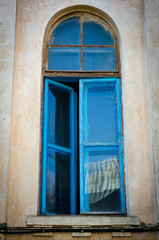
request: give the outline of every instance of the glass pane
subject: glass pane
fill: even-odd
[[[85,150],[85,158],[86,156],[89,162],[84,164],[85,178],[85,203],[87,211],[96,211],[100,212],[107,211],[120,211],[120,185],[119,172],[118,153],[118,149],[114,150]]]
[[[53,85],[49,84],[48,97],[48,111],[47,128],[48,130],[47,135],[48,137],[47,142],[53,144],[69,148],[70,146],[70,96],[69,92],[65,91],[65,90]]]
[[[117,112],[116,105],[117,107],[116,99],[116,95],[115,86],[111,83],[107,83],[103,82],[103,83],[100,82],[90,86],[88,82],[87,89],[87,106],[85,106],[85,115],[87,115],[87,121],[86,125],[87,131],[85,131],[85,141],[92,142],[116,142],[117,140]]]
[[[109,30],[104,26],[100,23],[90,18],[86,17],[84,18],[83,29],[83,44],[86,45],[114,45],[114,40]]]
[[[70,212],[70,156],[68,155],[63,154],[54,150],[48,150],[47,161],[47,176],[46,183],[47,181],[46,192],[46,212],[58,214],[69,214]]]
[[[83,69],[86,70],[106,71],[114,71],[116,70],[115,59],[115,49],[113,48],[109,48],[95,47],[90,47],[88,48],[84,47],[83,50]]]
[[[80,70],[80,47],[56,47],[54,48],[48,48],[48,70]]]
[[[80,44],[80,17],[72,17],[74,18],[70,18],[66,20],[65,20],[58,25],[54,30],[52,34],[50,39],[50,43],[48,44],[55,45],[53,44],[58,45],[56,44],[60,45],[75,44]]]

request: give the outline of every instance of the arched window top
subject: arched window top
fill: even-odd
[[[50,40],[49,44],[52,45],[81,45],[83,41],[83,45],[114,45],[114,40],[112,35],[108,29],[102,24],[98,21],[93,18],[86,16],[81,19],[80,15],[75,17],[72,17],[68,19],[62,21],[53,31]]]
[[[53,71],[96,71],[115,72],[119,70],[119,60],[117,42],[114,31],[107,22],[105,22],[98,17],[92,14],[82,13],[78,13],[75,15],[70,15],[59,20],[53,25],[48,38],[48,48],[47,69]]]
[[[76,44],[80,45],[81,41],[80,34],[80,17],[78,16],[76,17],[72,17],[63,21],[57,25],[57,26],[53,31],[50,40],[50,44],[53,45],[76,45]]]
[[[114,45],[114,41],[113,37],[111,33],[104,25],[92,18],[88,17],[84,17],[83,26],[83,44],[94,45]]]

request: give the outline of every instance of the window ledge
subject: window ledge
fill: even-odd
[[[112,227],[118,226],[116,227],[123,226],[139,226],[139,219],[136,217],[124,217],[116,216],[118,217],[110,216],[28,216],[27,219],[27,225],[36,227],[36,226],[40,227],[45,227],[52,226],[56,227],[58,226],[62,227],[83,226],[89,227],[94,226],[98,227],[101,226],[105,227],[114,226]]]

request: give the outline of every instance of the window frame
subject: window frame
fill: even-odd
[[[90,11],[79,10],[79,11],[69,13],[55,20],[49,30],[47,36],[44,40],[43,54],[42,75],[43,82],[42,86],[42,90],[43,89],[43,85],[46,77],[68,77],[89,78],[91,79],[96,78],[108,78],[112,79],[113,78],[118,78],[120,82],[120,85],[122,85],[121,71],[120,56],[119,42],[117,34],[115,29],[111,22],[110,22],[106,19],[98,14],[92,13],[88,12]],[[67,19],[76,16],[81,16],[82,19],[84,15],[85,16],[92,17],[94,18],[106,27],[111,33],[114,39],[115,56],[116,70],[114,71],[86,71],[82,70],[78,71],[54,70],[48,70],[48,52],[49,42],[51,35],[53,31],[59,23]],[[125,186],[124,165],[124,161],[121,161],[123,165],[122,167],[123,171],[123,178],[121,183],[122,187],[122,209],[120,213],[118,212],[113,212],[107,213],[109,212],[104,212],[105,215],[112,214],[110,215],[117,214],[126,214],[126,203]],[[121,120],[120,124],[122,129],[123,124],[122,117],[122,109],[121,98],[122,94],[121,89],[119,93],[121,111],[120,116]],[[41,104],[41,132],[42,130],[43,108],[43,104]],[[123,154],[124,150],[123,148],[123,144],[121,144],[121,146],[120,151],[123,153],[119,155],[123,158],[124,158]],[[123,134],[121,134],[121,141],[123,137]],[[42,91],[42,100],[43,98],[43,90]],[[84,214],[92,214],[90,213],[81,213]],[[40,194],[40,200],[41,198],[41,192]],[[42,160],[41,158],[41,162],[42,164]]]
[[[115,147],[119,147],[119,165],[120,173],[119,171],[120,185],[120,202],[121,206],[120,209],[120,213],[125,213],[126,213],[125,200],[124,179],[124,174],[123,157],[123,153],[122,132],[122,114],[121,101],[120,78],[97,78],[93,79],[83,79],[79,81],[79,89],[80,87],[79,94],[79,101],[80,105],[79,109],[80,133],[80,147],[79,145],[80,151],[80,198],[81,202],[80,211],[81,213],[90,214],[118,214],[119,212],[113,211],[115,212],[88,212],[84,209],[86,209],[84,197],[84,184],[85,182],[84,171],[83,167],[85,163],[84,154],[84,148],[90,147],[93,151],[94,150],[99,147],[104,147],[108,149]],[[105,83],[109,82],[114,83],[116,92],[117,104],[117,135],[118,143],[113,142],[105,143],[95,143],[91,144],[87,143],[84,142],[84,136],[83,132],[87,118],[84,114],[84,109],[86,105],[87,100],[84,95],[84,84],[95,84],[100,82],[102,83],[106,82]]]
[[[114,77],[116,76],[120,76],[120,58],[119,43],[117,35],[115,30],[112,24],[105,19],[99,15],[91,13],[87,11],[75,11],[77,12],[70,13],[63,16],[55,20],[55,21],[50,28],[48,32],[47,37],[44,42],[43,55],[43,65],[42,69],[43,71],[43,75],[50,77],[53,76],[71,76],[69,75],[76,76],[84,76],[88,77],[97,76],[95,77],[102,76],[110,76]],[[110,32],[112,34],[114,41],[115,54],[115,58],[116,70],[114,71],[87,71],[83,70],[83,69],[78,71],[54,70],[48,70],[48,48],[51,46],[55,46],[49,44],[50,38],[55,28],[63,21],[68,19],[72,17],[77,17],[75,16],[80,16],[80,22],[81,40],[81,44],[77,46],[81,46],[81,61],[83,61],[83,48],[84,46],[95,47],[96,45],[83,45],[83,30],[82,25],[84,16],[88,17],[93,18],[98,22],[105,26]],[[55,45],[56,47],[60,46],[64,46],[71,47],[71,46],[75,47],[77,45]],[[106,45],[104,46],[107,47],[113,47],[110,45]],[[104,45],[97,45],[99,47],[103,47]],[[83,66],[83,64],[80,65]]]
[[[43,138],[42,165],[42,180],[41,185],[43,194],[41,196],[41,213],[43,214],[50,215],[54,215],[54,213],[50,213],[46,211],[46,178],[47,158],[47,150],[49,149],[61,152],[61,153],[65,153],[69,154],[70,158],[70,182],[72,182],[72,184],[70,184],[70,208],[71,214],[75,214],[76,204],[76,190],[75,186],[76,182],[75,171],[74,172],[75,166],[75,157],[76,153],[75,149],[74,138],[75,130],[74,132],[75,124],[75,119],[74,121],[75,114],[74,112],[76,111],[74,107],[74,92],[72,88],[48,78],[45,78],[45,85],[43,102],[44,106],[43,117],[44,117],[43,122]],[[53,144],[49,143],[47,138],[48,132],[47,126],[48,116],[48,108],[49,98],[48,93],[49,89],[49,85],[51,85],[58,88],[66,91],[69,92],[70,98],[70,147],[68,148],[63,147]]]

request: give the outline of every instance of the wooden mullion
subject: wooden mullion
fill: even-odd
[[[89,47],[93,48],[93,47],[108,48],[115,48],[115,45],[86,45],[80,44],[82,45],[48,45],[48,48],[54,47],[52,48],[57,47]]]
[[[71,45],[48,45],[48,48],[55,47],[82,47],[79,45],[73,45],[69,44]]]
[[[63,70],[59,71],[46,70],[45,72],[44,70],[44,77],[52,77],[59,76],[64,77],[62,76],[75,77],[121,77],[121,75],[119,71],[114,71],[110,72],[104,71],[61,71]]]
[[[81,16],[80,19],[80,30],[81,44],[81,70],[83,70],[83,16]]]
[[[115,45],[83,45],[83,47],[89,47],[93,48],[94,47],[107,48],[115,48]]]

